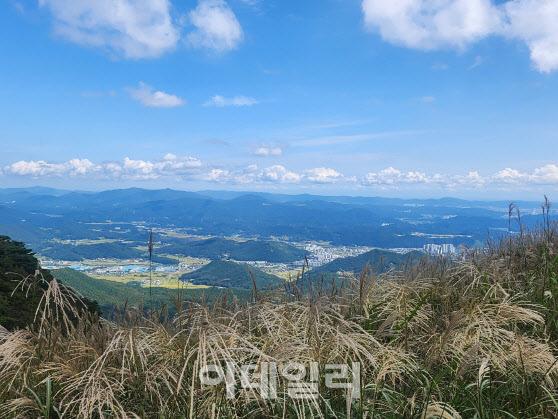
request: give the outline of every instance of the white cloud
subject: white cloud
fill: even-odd
[[[507,168],[496,173],[491,177],[492,181],[497,183],[508,184],[518,184],[528,179],[528,175],[520,173],[518,170]]]
[[[206,48],[221,52],[235,49],[242,41],[244,36],[243,30],[234,13],[224,0],[200,0],[197,7],[189,13],[189,17],[192,24],[197,28],[186,37],[189,44],[196,48]]]
[[[267,143],[259,143],[257,144],[252,144],[251,146],[252,150],[251,150],[250,154],[263,157],[276,156],[281,156],[283,153],[283,149],[284,145],[277,143],[273,144]]]
[[[264,169],[259,173],[257,175],[257,179],[267,182],[280,183],[299,183],[302,179],[301,175],[288,170],[284,167],[280,165],[275,165]]]
[[[80,178],[87,180],[128,180],[137,181],[174,179],[180,181],[204,181],[231,184],[263,185],[268,184],[326,185],[336,183],[365,186],[384,189],[410,188],[477,189],[493,190],[498,189],[531,190],[541,186],[558,188],[558,165],[551,164],[536,168],[530,172],[525,172],[511,168],[506,168],[484,176],[474,171],[463,174],[431,174],[421,171],[402,171],[391,167],[375,172],[370,172],[359,178],[345,175],[332,168],[324,167],[311,168],[295,172],[281,165],[273,165],[263,168],[253,165],[238,168],[226,168],[210,165],[190,156],[180,156],[168,153],[161,158],[154,160],[133,159],[128,157],[119,162],[94,163],[87,159],[74,158],[65,162],[29,161],[19,161],[1,168],[0,175],[24,177],[33,179],[42,178],[61,178],[65,177]]]
[[[369,173],[363,178],[363,183],[369,185],[394,185],[402,183],[427,183],[431,180],[423,173],[419,172],[402,172],[392,167],[389,167],[377,173]]]
[[[35,161],[20,161],[5,167],[4,172],[8,175],[27,176],[33,178],[45,176],[78,176],[100,171],[101,167],[94,164],[87,159],[78,159],[76,158],[64,163],[49,163],[43,160]]]
[[[433,181],[441,185],[444,185],[448,187],[453,188],[460,186],[467,188],[477,188],[481,187],[487,183],[490,179],[482,177],[478,172],[474,171],[465,175],[445,176],[437,174],[433,176]]]
[[[330,168],[321,168],[316,168],[304,171],[304,175],[307,180],[314,183],[331,183],[343,180],[346,178],[340,173]]]
[[[203,166],[202,162],[192,157],[168,154],[161,159],[156,161],[133,160],[127,157],[120,163],[116,162],[110,162],[96,165],[87,159],[72,159],[66,162],[58,163],[52,163],[41,160],[35,161],[20,161],[7,166],[3,169],[6,175],[20,176],[33,178],[44,177],[84,177],[98,179],[123,179],[140,180],[157,179],[167,176],[180,176],[191,178],[198,176]]]
[[[105,177],[109,179],[118,179],[122,177],[124,169],[123,169],[122,165],[113,162],[109,162],[104,165],[103,170]]]
[[[205,106],[214,106],[218,107],[233,106],[239,107],[244,106],[251,106],[260,103],[259,101],[253,98],[244,96],[237,96],[229,98],[224,97],[220,95],[215,95],[203,105]]]
[[[497,188],[508,187],[528,189],[538,185],[547,185],[558,186],[558,166],[554,165],[547,165],[536,169],[531,173],[524,173],[512,168],[506,168],[491,175],[482,176],[477,172],[470,172],[465,175],[435,174],[429,175],[423,172],[405,172],[389,167],[377,173],[369,173],[361,179],[361,184],[370,186],[391,187],[395,188],[404,185],[420,184],[438,186],[446,188],[471,188],[488,187]]]
[[[195,158],[186,156],[178,156],[169,153],[159,160],[154,162],[139,160],[133,160],[127,157],[125,158],[123,164],[118,168],[112,165],[111,171],[115,169],[118,176],[124,178],[141,180],[158,179],[162,177],[174,176],[190,178],[198,176],[203,165],[201,161]]]
[[[230,172],[225,170],[214,168],[215,169],[211,169],[204,177],[204,181],[205,180],[213,182],[218,182],[222,183],[231,181],[230,180]]]
[[[179,32],[173,23],[170,14],[171,5],[169,0],[39,0],[40,6],[48,7],[55,19],[54,27],[55,33],[71,41],[82,45],[105,48],[119,55],[129,58],[143,58],[156,57],[175,48],[180,36]]]
[[[160,91],[156,91],[150,86],[140,81],[138,89],[127,88],[127,89],[131,97],[141,103],[145,107],[173,107],[182,106],[186,104],[185,100],[177,96]]]
[[[421,50],[434,50],[444,48],[456,48],[461,49],[490,36],[501,36],[525,42],[530,51],[531,59],[536,69],[542,72],[549,72],[558,70],[558,2],[554,0],[512,0],[497,4],[492,0],[405,0],[395,1],[373,0],[362,0],[362,7],[366,29],[379,32],[383,39],[394,44]],[[480,65],[480,60],[476,58],[476,66]]]
[[[168,152],[161,160],[158,164],[158,169],[161,174],[180,174],[189,173],[193,170],[201,168],[203,165],[201,161],[195,158],[186,156],[177,156]]]
[[[430,50],[446,47],[455,47],[462,48],[489,35],[498,29],[502,23],[502,12],[492,4],[490,0],[404,0],[396,1],[374,0],[363,0],[362,7],[366,26],[371,30],[377,30],[384,39],[395,44],[417,49]]]
[[[558,69],[558,2],[555,0],[515,0],[504,4],[505,9],[509,20],[509,26],[506,32],[508,36],[524,41],[530,49],[531,59],[538,71],[545,72],[550,72]]]
[[[251,165],[240,169],[232,171],[214,168],[203,177],[206,180],[223,183],[258,184],[316,184],[325,184],[343,181],[355,183],[357,178],[348,178],[331,168],[317,168],[305,170],[301,173],[297,173],[289,170],[283,166],[279,165],[275,165],[261,169],[255,165]]]
[[[155,179],[159,178],[159,174],[157,173],[155,164],[149,161],[137,160],[133,160],[127,157],[126,157],[122,166],[121,167],[121,175],[126,178],[147,180],[148,179]]]

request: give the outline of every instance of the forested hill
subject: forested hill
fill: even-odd
[[[275,241],[263,241],[251,240],[243,241],[214,237],[207,239],[173,238],[162,236],[158,244],[157,253],[153,257],[154,262],[164,264],[175,264],[179,263],[172,256],[186,256],[211,259],[231,259],[241,261],[250,261],[255,260],[276,263],[286,263],[303,260],[305,255],[304,250],[288,244]],[[129,259],[148,259],[148,254],[146,249],[141,250],[141,245],[145,245],[145,241],[137,240],[138,241],[115,242],[107,241],[102,243],[88,244],[71,244],[48,241],[37,243],[37,252],[41,255],[57,260],[78,261],[100,258]],[[160,254],[170,255],[171,257],[165,257]]]
[[[163,242],[167,244],[159,249],[159,253],[173,255],[185,255],[194,257],[211,259],[213,260],[226,258],[241,261],[265,261],[273,263],[286,263],[303,260],[305,255],[305,251],[289,244],[283,243],[276,241],[259,241],[254,240],[240,241],[217,237],[213,237],[208,239],[200,239],[166,238]]]
[[[110,258],[123,260],[130,259],[141,259],[148,260],[148,254],[147,250],[140,250],[135,247],[140,243],[132,244],[134,243],[109,242],[92,244],[68,244],[48,242],[39,247],[38,253],[42,256],[47,256],[52,259],[58,260],[77,261],[100,258]],[[178,263],[176,259],[164,257],[156,254],[153,257],[153,262],[172,265]]]
[[[217,260],[193,272],[182,275],[181,279],[184,281],[190,281],[194,284],[224,287],[228,288],[235,287],[245,289],[253,289],[253,283],[252,274],[259,289],[265,289],[273,285],[277,286],[283,283],[283,280],[276,276],[264,272],[259,269],[251,267],[247,265],[228,261]]]
[[[423,252],[413,252],[405,254],[396,253],[396,252],[375,249],[354,257],[339,258],[312,270],[311,273],[336,273],[340,271],[358,273],[362,271],[367,265],[371,268],[380,273],[395,268],[407,262],[411,258],[416,259],[424,256]]]
[[[413,263],[425,256],[423,252],[411,252],[406,254],[402,254],[387,250],[374,249],[374,250],[355,256],[335,259],[333,261],[312,269],[308,272],[298,286],[303,288],[304,291],[310,291],[312,286],[316,289],[320,287],[330,288],[333,284],[341,285],[345,276],[339,274],[354,274],[358,275],[365,270],[367,266],[373,271],[377,273],[384,273],[397,268],[401,267],[406,263]]]
[[[8,329],[22,328],[33,322],[36,310],[42,295],[48,284],[53,278],[49,271],[40,268],[37,273],[38,261],[31,250],[26,248],[24,243],[12,240],[6,236],[0,236],[0,325]],[[44,281],[37,281],[35,286],[30,288],[29,292],[18,287],[18,283],[24,278],[35,275],[44,278]],[[84,301],[89,309],[93,311],[99,310],[96,302],[85,299]]]

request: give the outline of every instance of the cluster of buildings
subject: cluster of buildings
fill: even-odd
[[[97,275],[123,275],[135,273],[143,273],[148,272],[148,266],[130,265],[123,265],[121,266],[114,266],[94,268],[90,266],[91,272]]]
[[[426,244],[428,245],[424,245],[423,250],[424,248],[425,253],[432,255],[450,255],[455,253],[456,251],[456,247],[452,244]]]
[[[332,247],[325,247],[315,244],[310,243],[305,245],[305,249],[308,253],[308,265],[311,267],[317,267],[342,257],[348,257],[357,256],[370,250],[368,247],[350,247],[346,246]],[[298,263],[301,265],[306,262],[303,262]]]
[[[314,244],[306,244],[305,249],[308,253],[308,266],[313,267],[317,267],[332,261],[340,256],[332,252],[328,249],[318,245]],[[300,261],[302,262],[296,263],[301,265],[305,264],[305,261]]]
[[[96,259],[94,264],[61,261],[57,262],[48,261],[50,266],[46,266],[47,269],[57,269],[66,267],[100,276],[123,276],[138,273],[149,273],[149,266],[141,260],[125,261],[129,264],[117,265],[113,264],[115,260],[101,259]],[[343,257],[354,257],[374,249],[363,246],[324,246],[315,242],[305,243],[291,243],[305,248],[309,267],[315,268]],[[267,272],[275,274],[286,272],[299,268],[306,264],[306,260],[302,260],[292,263],[272,263],[264,261],[248,261],[242,262],[261,269]],[[388,250],[400,253],[407,253],[413,250],[421,250],[430,255],[455,255],[458,249],[452,244],[446,243],[444,244],[425,244],[422,249],[399,248]],[[154,272],[187,272],[195,270],[205,265],[208,261],[193,261],[189,260],[186,262],[182,261],[176,265],[162,266],[158,264],[152,267]],[[106,266],[103,262],[107,262]]]

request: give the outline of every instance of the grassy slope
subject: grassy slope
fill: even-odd
[[[148,288],[143,288],[89,276],[69,268],[52,271],[56,279],[73,288],[86,297],[97,301],[103,311],[103,314],[108,315],[111,310],[116,306],[123,306],[128,299],[128,305],[142,305],[148,308],[150,301],[150,293]],[[158,309],[167,303],[172,309],[172,299],[170,295],[176,295],[176,292],[166,288],[152,287],[153,303],[153,308]],[[183,296],[185,300],[200,300],[203,295],[210,300],[221,293],[217,290],[195,289],[185,289]],[[241,290],[233,290],[241,297],[248,295]]]
[[[282,284],[283,280],[274,275],[268,274],[256,268],[243,264],[227,261],[214,261],[195,271],[182,276],[182,280],[190,280],[195,284],[200,284],[213,286],[214,285],[225,287],[234,287],[246,289],[252,289],[253,285],[252,276],[249,274],[251,269],[259,289],[264,289],[273,284]]]

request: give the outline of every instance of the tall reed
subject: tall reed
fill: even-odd
[[[545,224],[531,230],[521,227],[522,233],[488,241],[482,249],[464,249],[460,258],[424,258],[380,274],[371,267],[326,290],[322,279],[312,284],[308,274],[279,288],[264,290],[254,288],[253,298],[246,302],[226,292],[211,303],[184,302],[181,292],[174,299],[178,316],[146,315],[140,307],[127,307],[109,322],[79,308],[79,297],[56,281],[49,282],[37,311],[36,321],[24,330],[0,331],[0,413],[1,417],[156,418],[368,417],[374,418],[554,418],[558,413],[558,332],[556,304],[558,297],[558,241],[555,224],[547,219],[549,205],[544,206]],[[227,399],[227,385],[202,386],[198,374],[210,364],[231,365],[238,376],[242,364],[285,363],[316,363],[321,368],[327,364],[361,364],[359,397],[324,386],[324,374],[319,376],[319,397],[313,400],[294,400],[280,388],[276,398],[266,399],[254,392]]]

